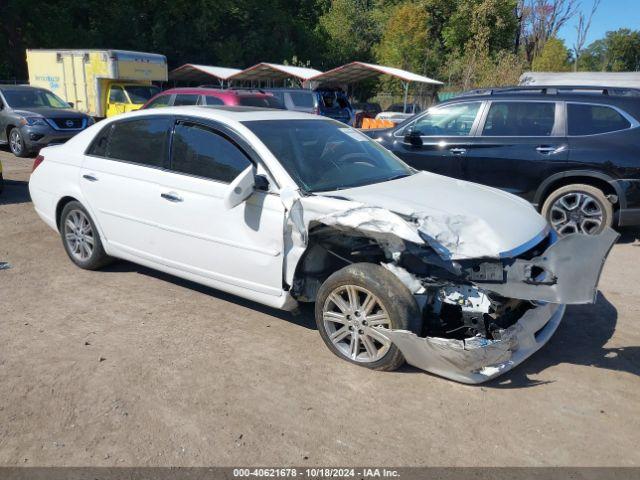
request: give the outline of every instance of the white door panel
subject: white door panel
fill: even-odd
[[[172,172],[163,172],[163,178],[159,185],[160,192],[173,198],[163,198],[158,217],[158,226],[161,231],[162,256],[169,266],[252,290],[274,295],[282,295],[282,260],[284,209],[278,196],[260,192],[255,193],[246,201],[228,211],[224,206],[224,195],[229,186],[224,183]]]
[[[160,207],[162,200],[157,182],[162,171],[154,168],[102,158],[86,156],[81,171],[81,187],[89,208],[103,233],[105,242],[116,248],[124,249],[134,254],[149,255],[160,255],[158,230],[155,224],[155,213]]]

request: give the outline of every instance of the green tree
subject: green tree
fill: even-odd
[[[546,41],[540,52],[541,53],[534,58],[532,64],[532,70],[535,71],[562,72],[570,70],[569,60],[570,58],[570,53],[562,40],[554,37],[552,37]]]
[[[327,45],[331,66],[336,66],[353,60],[368,61],[372,60],[372,46],[379,41],[381,30],[376,10],[381,7],[381,2],[370,0],[331,0],[326,7],[326,11],[320,16],[318,24],[318,31],[321,36],[327,37]]]
[[[636,71],[640,70],[640,31],[636,30],[622,29],[618,29],[620,30],[607,32],[604,39],[597,40],[592,43],[586,48],[581,56],[579,66],[580,70],[587,71],[610,71],[614,72],[631,71]]]

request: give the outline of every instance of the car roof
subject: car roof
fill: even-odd
[[[216,120],[236,122],[241,122],[259,120],[317,120],[332,121],[329,118],[317,115],[289,110],[264,108],[247,106],[237,106],[218,105],[214,106],[175,106],[150,109],[137,110],[114,118],[121,119],[132,118],[136,116],[155,115],[184,115]]]
[[[225,96],[254,96],[258,97],[271,96],[266,93],[254,90],[244,90],[222,89],[218,89],[202,87],[182,87],[178,88],[175,88],[164,90],[157,95],[184,94],[195,94],[199,95],[220,97]]]
[[[0,89],[22,89],[29,90],[27,89],[36,90],[46,90],[45,88],[28,85],[20,84],[0,84]]]

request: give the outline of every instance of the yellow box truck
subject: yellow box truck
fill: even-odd
[[[158,54],[117,50],[82,50],[28,49],[26,53],[30,84],[50,90],[70,103],[77,109],[98,118],[106,117],[138,109],[152,96],[161,90],[151,82],[167,82],[167,57]]]

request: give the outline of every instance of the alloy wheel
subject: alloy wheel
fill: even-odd
[[[388,313],[378,298],[371,292],[361,287],[353,285],[343,285],[333,290],[326,299],[323,308],[323,323],[329,339],[342,355],[354,361],[364,363],[374,362],[382,358],[389,350],[391,343],[377,328],[382,327],[390,328],[391,323]]]
[[[551,206],[549,219],[552,226],[560,235],[565,235],[573,233],[578,233],[591,235],[599,232],[602,226],[604,218],[604,213],[601,205],[598,200],[586,193],[582,192],[569,192],[556,200]]]
[[[18,131],[14,129],[10,132],[10,136],[9,140],[11,152],[15,155],[20,155],[22,152],[24,147],[20,135]]]
[[[67,216],[64,225],[64,237],[72,256],[79,261],[84,262],[91,258],[94,249],[95,243],[94,233],[89,220],[85,213],[80,210],[72,210]]]

